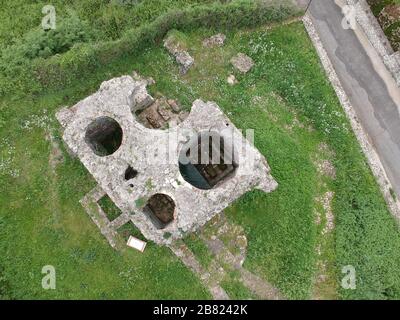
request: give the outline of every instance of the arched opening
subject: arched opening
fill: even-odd
[[[175,208],[175,204],[172,198],[167,195],[158,193],[160,194],[155,194],[151,197],[149,199],[145,207],[144,206],[144,211],[153,223],[158,229],[164,229],[169,223],[173,221],[174,217]]]
[[[224,181],[232,175],[237,167],[234,158],[233,146],[217,133],[213,132],[203,132],[183,146],[180,152],[179,159],[179,169],[183,178],[192,185],[199,189],[207,190],[215,187],[223,181]]]
[[[121,127],[117,121],[109,117],[104,116],[96,119],[90,123],[86,130],[85,141],[96,155],[101,156],[101,157],[110,155],[117,151],[121,145],[123,136],[123,132]]]

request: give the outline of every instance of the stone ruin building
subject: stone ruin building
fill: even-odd
[[[124,214],[115,221],[104,220],[100,223],[97,218],[92,217],[112,246],[116,246],[111,237],[116,234],[116,228],[126,223],[132,222],[146,238],[160,244],[167,244],[199,228],[245,193],[253,189],[259,189],[265,192],[271,192],[277,187],[277,183],[270,174],[270,169],[264,157],[241,133],[214,102],[194,101],[190,113],[183,111],[178,102],[164,98],[154,99],[146,90],[151,81],[129,76],[122,76],[102,83],[98,91],[69,108],[65,107],[57,113],[57,117],[63,128],[63,139],[71,152],[77,156],[98,183],[100,194],[106,194]],[[208,155],[210,161],[197,161],[202,156],[200,149]],[[214,154],[218,154],[217,160],[213,158]]]

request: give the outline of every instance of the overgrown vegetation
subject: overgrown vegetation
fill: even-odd
[[[77,16],[72,13],[68,17],[62,20],[59,23],[56,29],[46,31],[39,27],[29,32],[21,38],[16,40],[15,44],[8,47],[2,51],[2,61],[5,62],[15,64],[21,64],[25,60],[31,60],[35,58],[48,58],[56,54],[64,53],[77,43],[89,42],[90,40],[94,39],[94,33],[87,24],[83,23]]]
[[[275,34],[278,36],[264,36],[265,42],[271,44],[258,47],[252,54],[262,60],[268,73],[268,81],[274,90],[284,97],[289,104],[312,121],[313,125],[326,141],[336,154],[334,162],[337,172],[337,176],[332,186],[336,194],[333,206],[336,217],[336,235],[335,240],[338,278],[342,278],[341,267],[352,264],[356,269],[358,282],[356,290],[340,290],[341,295],[346,298],[398,298],[400,294],[400,279],[396,272],[394,266],[400,264],[400,235],[398,231],[398,226],[388,211],[379,189],[367,165],[366,161],[330,86],[321,71],[310,64],[310,59],[315,56],[313,50],[298,56],[297,52],[307,47],[308,40],[289,35]],[[254,77],[266,75],[259,69],[253,73]],[[281,49],[271,53],[270,48],[272,44]],[[283,74],[290,74],[290,77],[282,77]],[[280,61],[276,63],[278,56]]]
[[[378,21],[391,44],[394,50],[396,51],[400,49],[400,0],[367,0],[368,4],[371,6],[371,10],[378,19]]]
[[[315,198],[321,195],[318,183],[320,179],[313,161],[321,144],[327,144],[333,152],[332,161],[336,168],[336,180],[327,180],[327,188],[335,192],[333,206],[336,228],[327,240],[330,249],[325,254],[334,282],[340,283],[342,266],[353,265],[357,273],[357,289],[349,291],[341,289],[338,293],[341,298],[366,298],[391,299],[400,297],[400,280],[397,270],[400,260],[400,238],[397,226],[387,209],[380,192],[334,93],[321,68],[318,59],[301,23],[271,28],[253,26],[271,21],[278,21],[290,15],[290,10],[262,8],[248,1],[235,1],[226,5],[185,6],[199,1],[147,1],[131,8],[111,8],[108,1],[71,2],[67,7],[56,1],[61,17],[69,6],[75,10],[80,22],[87,25],[96,35],[85,38],[71,37],[71,49],[59,55],[41,56],[40,52],[23,58],[24,63],[5,66],[0,77],[0,190],[0,252],[3,268],[0,272],[0,295],[16,298],[138,298],[142,299],[211,298],[196,277],[166,248],[149,243],[144,254],[131,250],[116,252],[111,248],[79,204],[79,200],[96,185],[79,160],[70,158],[63,149],[64,160],[54,171],[48,164],[52,146],[44,137],[51,133],[60,141],[54,114],[61,105],[72,105],[97,90],[102,81],[137,70],[143,76],[152,76],[157,82],[150,90],[178,100],[188,108],[196,98],[216,101],[238,127],[255,129],[255,145],[267,158],[280,188],[268,195],[258,191],[248,193],[226,211],[227,217],[245,228],[248,240],[246,267],[279,288],[287,298],[311,298],[317,261],[318,229],[315,223]],[[185,77],[178,77],[178,67],[158,41],[172,28],[183,31],[196,64]],[[245,52],[257,63],[248,75],[235,74],[240,83],[230,87],[225,78],[234,71],[228,60],[238,52]],[[41,3],[24,7],[36,12],[17,23],[11,35],[19,39],[40,22]],[[41,290],[41,267],[53,264],[57,271],[57,291]],[[201,39],[220,31],[228,35],[225,47],[205,50],[201,46]],[[250,294],[231,277],[223,285],[232,297],[247,298]],[[209,264],[204,246],[195,239],[188,239],[189,246]],[[18,45],[18,40],[14,40],[1,29],[0,36],[7,45]],[[140,15],[140,21],[121,22],[118,16]],[[21,9],[10,2],[4,11],[17,13]],[[123,236],[137,232],[133,226],[132,230],[121,230]],[[1,27],[10,28],[10,21],[6,17]],[[175,9],[159,16],[166,7]]]
[[[9,295],[11,294],[8,282],[4,274],[4,271],[2,267],[0,265],[0,300],[4,300],[13,298]]]
[[[199,261],[201,265],[205,268],[209,267],[213,257],[211,253],[204,242],[199,238],[197,234],[189,234],[184,240],[184,242],[193,253]]]
[[[97,39],[101,41],[117,39],[123,35],[123,33],[132,28],[137,27],[150,22],[162,14],[171,9],[182,8],[200,4],[208,4],[220,1],[210,0],[169,0],[165,1],[155,0],[89,0],[85,1],[73,0],[66,1],[60,0],[54,0],[50,3],[55,7],[57,18],[63,19],[72,11],[78,16],[80,20],[86,21],[90,28],[96,35]],[[0,43],[4,47],[14,44],[16,39],[22,38],[26,34],[33,29],[39,26],[43,17],[42,8],[50,2],[42,0],[34,1],[14,0],[16,1],[2,1],[2,10],[0,13],[2,23],[0,27]]]
[[[103,210],[110,222],[111,221],[112,221],[119,217],[122,213],[121,211],[114,203],[110,198],[108,195],[106,195],[98,201],[98,203]]]
[[[239,276],[234,272],[230,272],[232,273],[227,274],[225,278],[221,283],[221,285],[232,299],[239,300],[256,300],[257,296],[250,291],[247,287],[245,287],[239,279]]]
[[[130,236],[133,236],[144,241],[146,241],[146,240],[142,235],[138,229],[134,226],[132,222],[129,222],[125,224],[118,229],[118,232],[123,239],[125,244],[127,242]]]
[[[71,84],[77,77],[82,78],[91,77],[91,73],[100,66],[121,58],[125,55],[133,55],[160,41],[170,29],[192,29],[203,26],[228,28],[253,26],[268,22],[279,21],[286,17],[291,15],[293,10],[282,2],[275,1],[275,6],[261,1],[236,0],[223,5],[216,1],[209,5],[183,6],[172,9],[157,17],[151,22],[142,24],[136,28],[127,30],[122,37],[114,41],[98,41],[96,45],[86,44],[78,44],[62,56],[55,55],[48,59],[39,58],[27,63],[13,63],[12,60],[1,64],[0,85],[0,94],[7,94],[27,91],[34,93],[44,89],[55,88],[62,88]]]

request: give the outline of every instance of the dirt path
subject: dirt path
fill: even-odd
[[[62,151],[58,142],[55,138],[53,133],[51,129],[46,129],[46,138],[50,143],[49,165],[50,171],[49,176],[50,174],[49,185],[49,196],[52,200],[47,202],[50,207],[53,214],[54,221],[58,226],[61,222],[60,221],[61,207],[59,199],[58,188],[59,183],[57,174],[56,170],[58,165],[64,161],[64,157]]]
[[[183,263],[196,274],[198,275],[200,279],[203,283],[209,290],[212,295],[214,300],[228,300],[229,297],[223,288],[219,284],[225,274],[216,270],[212,274],[204,269],[200,264],[190,249],[182,242],[178,241],[171,245],[170,248],[176,256],[180,258]]]
[[[229,274],[234,272],[238,275],[238,279],[252,294],[260,299],[271,300],[280,300],[284,298],[276,288],[263,279],[242,267],[246,257],[247,240],[243,229],[239,226],[229,223],[223,214],[220,214],[209,223],[210,228],[204,229],[199,233],[199,237],[206,245],[213,257],[209,267],[205,270],[200,264],[195,256],[183,242],[175,242],[170,248],[182,261],[188,267],[195,273],[196,273],[212,294],[215,300],[229,299],[228,295],[220,285],[221,281]]]

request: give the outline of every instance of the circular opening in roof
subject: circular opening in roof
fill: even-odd
[[[117,151],[121,145],[123,136],[123,131],[121,127],[117,121],[109,117],[105,116],[96,119],[90,123],[86,130],[85,137],[85,141],[89,146],[95,154],[102,157],[111,155]]]
[[[179,157],[179,169],[183,179],[198,189],[207,190],[212,189],[230,177],[235,172],[237,165],[234,160],[234,149],[232,144],[228,142],[216,132],[202,132],[193,138],[186,144],[181,149]]]

